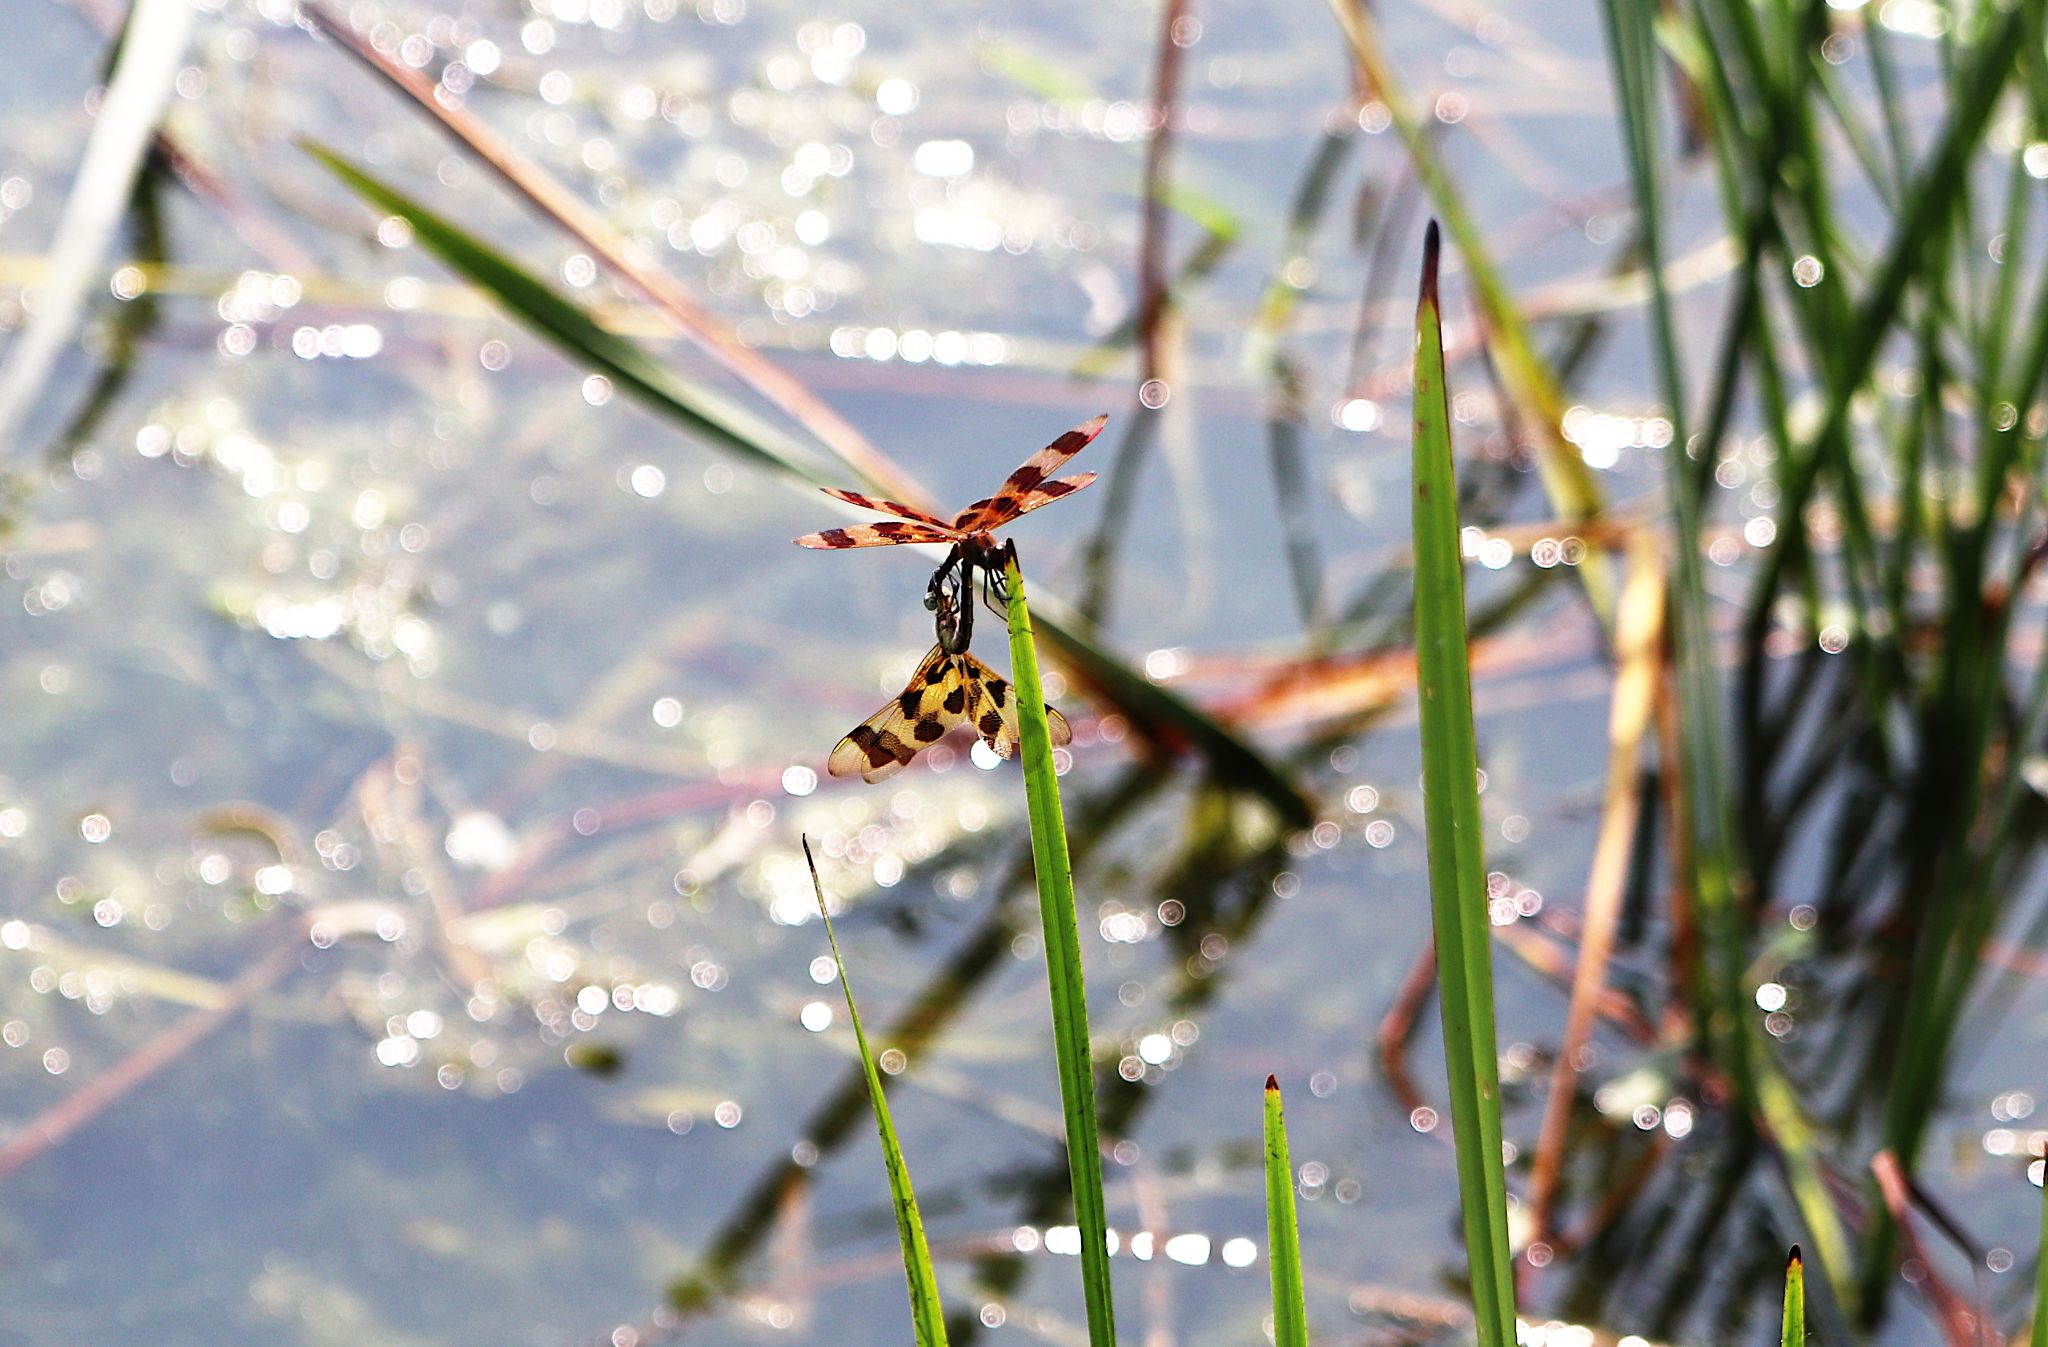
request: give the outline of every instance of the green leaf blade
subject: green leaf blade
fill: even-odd
[[[878,1070],[863,1027],[831,921],[815,862],[805,837],[803,847],[813,881],[815,895],[852,1026],[883,1151],[895,1220],[897,1225],[917,1347],[946,1347],[947,1338],[941,1301],[921,1214]]]
[[[1786,1265],[1781,1334],[1781,1347],[1804,1347],[1806,1336],[1804,1305],[1803,1264],[1799,1245],[1793,1245]]]
[[[687,381],[648,356],[638,345],[603,328],[587,310],[554,291],[515,261],[413,199],[359,169],[334,152],[309,140],[300,146],[366,202],[407,221],[419,243],[453,271],[483,291],[513,317],[549,341],[571,359],[602,372],[649,407],[706,440],[768,470],[817,485],[831,485],[828,474],[796,442],[709,388]]]
[[[1084,980],[1070,858],[1030,613],[1020,572],[1013,556],[1007,561],[1004,574],[1009,597],[1009,633],[1034,866],[1037,878],[1071,1183],[1080,1247],[1090,1347],[1114,1347],[1114,1317],[1107,1243],[1107,1223]]]
[[[1293,1175],[1285,1129],[1281,1093],[1276,1078],[1269,1075],[1264,1092],[1264,1148],[1275,1347],[1307,1347],[1306,1315]]]
[[[1512,1347],[1515,1341],[1512,1265],[1509,1251],[1488,920],[1457,500],[1437,287],[1440,234],[1433,221],[1426,236],[1414,372],[1414,477],[1415,621],[1428,857],[1443,1030],[1460,1197],[1480,1347]]]

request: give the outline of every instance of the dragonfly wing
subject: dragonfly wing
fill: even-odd
[[[1055,482],[1051,475],[1095,438],[1106,424],[1107,415],[1100,415],[1066,433],[1022,464],[994,495],[967,507],[954,519],[954,527],[961,532],[972,533],[998,527],[1024,513],[1079,489],[1095,479],[1092,473]]]
[[[965,666],[964,675],[969,687],[974,728],[991,751],[1004,758],[1015,757],[1021,739],[1013,690],[1008,682],[972,654],[958,656]],[[1048,704],[1046,710],[1051,743],[1056,747],[1071,743],[1071,729],[1063,715]]]
[[[919,522],[943,529],[951,529],[946,521],[926,512],[898,502],[871,497],[851,491],[833,488],[823,488],[825,494],[859,507],[895,515],[903,519]]]
[[[947,731],[967,718],[972,695],[960,661],[972,656],[951,656],[935,645],[918,666],[905,690],[839,741],[828,759],[828,774],[835,776],[861,775],[869,784],[883,780],[910,762],[917,752],[944,737]]]
[[[966,515],[976,515],[966,531],[978,531],[998,528],[1020,516],[1081,489],[1096,481],[1097,474],[1092,472],[1043,482],[1031,490],[1012,495],[1007,490],[967,508]]]
[[[874,523],[831,529],[805,535],[794,540],[797,546],[828,550],[919,543],[950,543],[956,540],[956,532],[944,526],[897,520],[887,520]]]

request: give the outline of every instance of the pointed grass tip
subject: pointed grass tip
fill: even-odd
[[[1432,217],[1425,230],[1421,288],[1421,301],[1433,307],[1438,305],[1438,283],[1441,236],[1438,222]]]
[[[1802,1266],[1802,1255],[1800,1246],[1796,1243],[1791,1246],[1786,1265],[1788,1271]]]
[[[1276,1076],[1270,1073],[1266,1080],[1265,1089],[1269,1092],[1278,1092],[1279,1088]]]

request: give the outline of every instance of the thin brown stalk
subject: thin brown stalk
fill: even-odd
[[[1183,48],[1175,39],[1175,28],[1188,18],[1188,0],[1165,0],[1155,63],[1151,134],[1147,140],[1142,191],[1141,231],[1137,265],[1138,295],[1134,331],[1141,386],[1158,381],[1171,388],[1179,374],[1171,282],[1166,263],[1170,218],[1166,194],[1177,116],[1176,109]],[[1094,534],[1084,548],[1080,567],[1083,577],[1079,610],[1092,624],[1102,625],[1109,604],[1116,553],[1135,501],[1137,474],[1159,431],[1160,411],[1156,405],[1139,411],[1128,423],[1116,451]]]
[[[1616,635],[1618,666],[1609,720],[1609,749],[1603,810],[1586,890],[1585,918],[1563,1035],[1546,1104],[1532,1172],[1531,1205],[1538,1240],[1549,1238],[1580,1066],[1606,980],[1640,810],[1640,760],[1653,712],[1664,631],[1664,574],[1652,535],[1638,532],[1629,549],[1629,569],[1618,608]]]
[[[62,1142],[126,1094],[197,1045],[260,994],[275,986],[297,963],[304,939],[296,924],[290,932],[279,932],[272,946],[253,961],[227,989],[227,996],[219,1005],[191,1011],[104,1072],[24,1125],[0,1150],[0,1181]]]
[[[490,963],[462,937],[467,912],[423,812],[423,782],[427,773],[418,747],[401,740],[390,758],[362,773],[356,791],[361,813],[372,837],[381,839],[379,820],[389,820],[396,829],[391,845],[396,852],[394,869],[424,876],[436,941],[448,972],[457,985],[468,989],[490,980]]]
[[[1422,1008],[1434,990],[1436,965],[1434,941],[1426,938],[1403,980],[1394,1000],[1380,1021],[1375,1038],[1382,1069],[1398,1102],[1410,1115],[1425,1104],[1423,1097],[1414,1084],[1406,1062],[1408,1041],[1412,1036]]]
[[[724,322],[698,304],[673,276],[633,262],[607,221],[460,102],[378,50],[346,22],[314,0],[302,0],[300,12],[377,74],[415,100],[450,136],[490,167],[504,182],[590,250],[594,257],[669,316],[679,330],[725,370],[802,426],[875,487],[907,503],[929,509],[933,502],[920,486],[799,381],[739,342]]]
[[[1568,1233],[1554,1233],[1549,1241],[1556,1256],[1562,1257],[1585,1247],[1605,1233],[1620,1216],[1630,1209],[1666,1160],[1674,1143],[1668,1134],[1660,1130],[1654,1133],[1633,1166],[1616,1182],[1610,1183],[1602,1193],[1594,1211],[1581,1227]]]
[[[1175,35],[1188,18],[1189,0],[1165,0],[1155,64],[1153,108],[1154,127],[1146,148],[1139,272],[1139,308],[1137,328],[1141,381],[1161,378],[1160,330],[1169,295],[1165,258],[1168,244],[1170,214],[1165,197],[1172,150],[1184,47]]]
[[[1436,964],[1433,940],[1425,940],[1376,1028],[1374,1041],[1383,1076],[1400,1107],[1411,1114],[1429,1103],[1416,1085],[1407,1061],[1407,1048],[1423,1009],[1434,992]],[[1563,982],[1567,968],[1555,948],[1526,927],[1512,925],[1493,929],[1493,938],[1536,970]],[[1640,1043],[1653,1037],[1653,1030],[1625,998],[1604,989],[1594,1003],[1596,1012]]]
[[[1912,1218],[1912,1200],[1910,1180],[1893,1151],[1884,1148],[1873,1157],[1871,1166],[1882,1200],[1899,1234],[1906,1256],[1918,1262],[1923,1275],[1922,1288],[1928,1296],[1946,1347],[1983,1347],[1997,1341],[1982,1316],[1939,1274]]]
[[[1666,829],[1670,893],[1668,907],[1671,936],[1667,944],[1667,964],[1672,987],[1685,987],[1699,957],[1699,930],[1692,885],[1695,872],[1688,830]],[[1668,820],[1686,817],[1681,811],[1687,807],[1682,774],[1672,768],[1683,752],[1679,699],[1671,660],[1673,652],[1668,642],[1661,651],[1656,707],[1659,763],[1666,765],[1659,773],[1663,814]],[[1663,1016],[1662,1029],[1667,1042],[1684,1043],[1693,1037],[1691,1003],[1682,995],[1668,999]]]
[[[1570,959],[1555,939],[1533,928],[1527,922],[1517,922],[1493,928],[1493,939],[1504,949],[1562,989],[1573,984],[1580,961]],[[1627,996],[1603,985],[1593,999],[1593,1013],[1637,1044],[1647,1046],[1657,1041],[1656,1030]]]

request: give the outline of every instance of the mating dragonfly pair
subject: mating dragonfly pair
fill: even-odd
[[[969,651],[975,603],[975,573],[982,573],[984,599],[994,608],[1007,598],[1003,581],[1004,565],[1014,554],[1013,544],[996,542],[993,532],[1029,512],[1081,489],[1096,479],[1093,472],[1057,479],[1051,475],[1099,434],[1108,419],[1104,414],[1067,432],[1021,465],[993,496],[973,503],[948,521],[910,506],[828,487],[825,493],[856,506],[894,515],[896,519],[817,532],[795,539],[798,546],[831,550],[903,544],[944,543],[951,548],[928,585],[925,604],[935,615],[936,644],[918,666],[905,690],[837,743],[827,762],[833,776],[861,775],[870,784],[892,775],[958,724],[969,724],[991,751],[1006,759],[1016,753],[1020,733],[1011,685]],[[1048,724],[1054,745],[1069,743],[1072,734],[1062,714],[1047,705]]]

